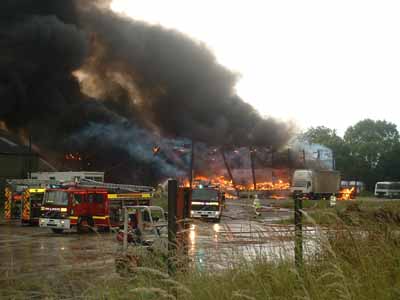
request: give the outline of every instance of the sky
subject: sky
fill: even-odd
[[[181,0],[113,0],[112,9],[136,19],[178,30],[187,34],[196,40],[203,41],[214,53],[219,63],[241,75],[236,87],[237,93],[247,102],[251,104],[264,116],[295,122],[299,128],[304,130],[312,126],[326,126],[337,130],[340,135],[350,126],[365,118],[384,120],[395,123],[400,131],[400,122],[398,106],[400,96],[400,1],[337,0],[333,1],[318,0],[314,1],[284,0],[275,1],[261,0],[205,0],[201,1]]]

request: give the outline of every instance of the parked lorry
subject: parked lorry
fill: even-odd
[[[151,206],[151,201],[154,191],[152,187],[101,183],[90,181],[81,182],[71,186],[66,186],[56,189],[46,189],[41,209],[42,215],[39,221],[40,227],[50,228],[54,233],[61,233],[65,230],[75,229],[79,232],[86,231],[90,228],[104,229],[117,228],[123,226],[123,218],[122,211],[125,206],[140,205]]]
[[[292,181],[291,192],[294,198],[322,199],[330,197],[332,195],[336,195],[339,193],[340,185],[340,172],[333,170],[314,170],[304,169],[302,170],[295,170],[293,174]]]

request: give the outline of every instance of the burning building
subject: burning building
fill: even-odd
[[[236,75],[219,64],[210,50],[204,45],[176,31],[138,21],[116,14],[109,9],[109,1],[59,0],[6,0],[0,2],[0,40],[2,52],[0,59],[1,72],[0,77],[0,124],[21,137],[31,136],[38,150],[50,160],[59,169],[69,169],[69,166],[82,165],[83,169],[105,171],[107,180],[151,184],[168,177],[184,176],[187,172],[189,157],[185,147],[192,139],[209,146],[266,147],[277,150],[287,142],[291,134],[290,126],[269,118],[262,118],[256,110],[235,94]]]

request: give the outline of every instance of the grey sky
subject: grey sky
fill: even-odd
[[[357,1],[351,0],[321,1],[280,1],[206,0],[202,1],[164,0],[114,0],[112,6],[115,11],[124,13],[132,17],[179,30],[198,40],[204,41],[213,51],[220,63],[242,75],[237,85],[237,92],[243,99],[256,107],[261,114],[294,121],[302,128],[321,125],[337,129],[340,135],[349,126],[364,118],[383,119],[400,125],[398,114],[398,102],[400,95],[400,1]]]

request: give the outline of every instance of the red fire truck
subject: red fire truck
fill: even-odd
[[[135,205],[151,205],[151,200],[153,196],[153,188],[144,186],[123,185],[91,182],[84,181],[73,186],[56,189],[46,189],[41,209],[42,215],[39,221],[40,227],[50,228],[54,233],[61,233],[65,230],[75,229],[79,232],[86,231],[91,228],[104,229],[117,228],[123,226],[123,207]]]
[[[51,180],[18,179],[13,179],[11,180],[7,180],[7,185],[5,191],[5,207],[4,212],[6,220],[20,220],[22,224],[37,225],[41,212],[41,206],[45,189],[45,188],[59,183],[57,181]]]

